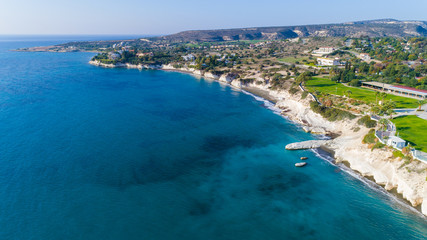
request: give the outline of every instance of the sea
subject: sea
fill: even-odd
[[[181,73],[150,70],[106,69],[87,64],[94,53],[15,52],[10,50],[26,47],[52,45],[71,41],[137,38],[133,36],[0,36],[0,239],[32,240],[77,239],[175,240],[222,239],[268,240],[279,239],[396,239],[403,240],[427,238],[427,220],[416,210],[371,182],[362,178],[343,166],[334,165],[326,155],[311,151],[285,151],[285,145],[292,142],[319,138],[303,131],[300,126],[279,115],[271,103],[255,96],[214,81]],[[306,167],[297,169],[294,165],[303,156],[308,157]]]

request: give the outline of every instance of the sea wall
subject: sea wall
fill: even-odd
[[[121,64],[103,64],[96,61],[91,61],[90,63],[97,66],[108,67],[119,67],[143,69],[143,68],[158,69],[183,72],[216,80],[226,83],[236,88],[249,87],[265,91],[271,96],[275,98],[277,107],[283,110],[282,114],[288,117],[289,119],[302,125],[305,131],[320,134],[333,133],[339,137],[327,142],[326,146],[334,155],[336,162],[347,162],[352,170],[359,172],[363,176],[373,178],[377,184],[382,186],[387,190],[391,190],[395,189],[405,199],[415,207],[419,207],[424,215],[427,215],[427,183],[426,179],[427,175],[427,164],[415,160],[408,164],[404,164],[403,160],[396,159],[392,157],[392,150],[382,149],[369,149],[367,145],[362,143],[363,138],[370,130],[357,124],[357,120],[352,120],[332,122],[325,119],[319,114],[315,113],[310,109],[310,98],[301,99],[301,94],[292,94],[287,91],[281,90],[271,90],[269,84],[257,84],[253,83],[249,84],[244,84],[238,79],[229,74],[225,74],[218,76],[208,72],[187,68],[175,68],[171,65],[156,66],[152,66]]]

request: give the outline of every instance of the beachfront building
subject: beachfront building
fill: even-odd
[[[387,140],[387,145],[391,146],[391,147],[399,149],[403,149],[406,145],[406,141],[396,136],[390,136]]]
[[[337,66],[341,64],[340,60],[337,58],[326,58],[321,57],[317,58],[317,61],[318,65],[323,66]]]
[[[405,86],[396,85],[392,85],[384,83],[374,82],[362,82],[362,87],[368,88],[379,91],[382,91],[390,94],[402,96],[419,99],[427,99],[427,91],[413,88]]]

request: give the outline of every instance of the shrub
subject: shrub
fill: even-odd
[[[367,115],[363,117],[358,120],[357,122],[359,125],[363,125],[367,127],[368,128],[375,128],[377,126],[377,122],[371,119],[370,116]]]
[[[372,148],[371,150],[378,149],[376,148],[380,149],[385,147],[385,144],[381,143],[382,142],[379,142],[375,143],[375,144]]]
[[[298,88],[295,88],[293,87],[289,89],[289,92],[292,94],[296,94],[294,93],[298,92]]]
[[[358,79],[354,79],[350,81],[349,84],[350,86],[359,87],[361,85],[359,80]]]
[[[304,91],[301,96],[301,99],[305,99],[307,97],[308,93],[307,91]]]
[[[310,108],[315,112],[319,114],[323,117],[330,121],[342,120],[347,119],[355,119],[353,118],[357,117],[349,112],[339,109],[330,107],[320,106],[317,102],[313,101],[311,102],[310,103]]]
[[[375,129],[371,129],[368,133],[363,139],[362,143],[367,144],[375,144],[376,142]]]
[[[393,153],[393,157],[395,158],[399,158],[399,157],[403,159],[405,157],[403,153],[402,152],[398,150],[394,150]]]
[[[252,78],[245,78],[247,79],[242,79],[240,80],[242,84],[247,85],[245,84],[249,84],[252,83],[256,80]]]
[[[402,154],[406,155],[410,153],[410,148],[408,147],[404,147],[402,150]]]

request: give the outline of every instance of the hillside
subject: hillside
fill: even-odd
[[[267,40],[282,39],[300,37],[312,37],[316,36],[323,37],[340,37],[344,36],[351,37],[359,37],[363,36],[376,37],[383,37],[387,36],[394,37],[421,36],[427,36],[427,21],[402,21],[391,19],[383,19],[381,20],[376,20],[352,22],[337,24],[328,24],[278,27],[262,27],[248,28],[230,29],[208,30],[200,30],[186,31],[170,35],[160,37],[152,38],[154,40],[163,40],[175,42],[192,41],[217,41],[240,40]]]

